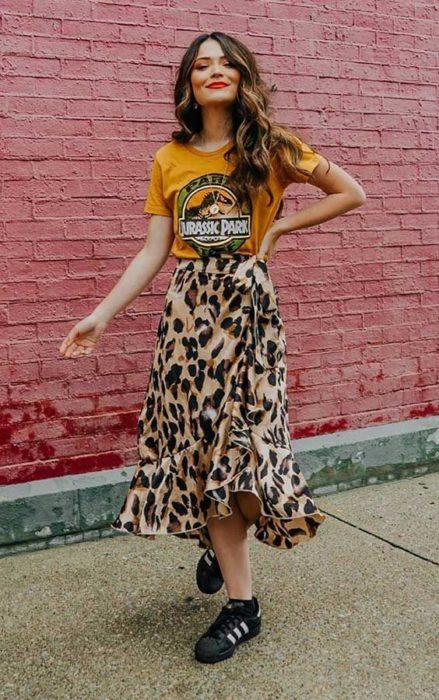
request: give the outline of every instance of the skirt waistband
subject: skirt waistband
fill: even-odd
[[[213,255],[205,257],[195,258],[179,258],[177,262],[178,269],[195,270],[210,273],[226,274],[236,271],[238,267],[244,263],[251,265],[256,264],[263,268],[267,268],[267,256],[259,256],[255,254],[250,256],[242,253],[233,253],[229,256],[221,255]]]

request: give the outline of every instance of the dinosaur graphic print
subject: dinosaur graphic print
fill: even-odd
[[[247,239],[251,238],[251,226],[252,212],[250,203],[245,207],[240,206],[234,193],[228,184],[228,177],[220,173],[209,173],[194,178],[185,184],[179,191],[177,199],[178,227],[179,236],[202,257],[218,253],[230,253],[239,249]]]

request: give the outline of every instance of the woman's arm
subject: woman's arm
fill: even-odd
[[[157,215],[152,215],[150,220],[147,237],[143,247],[132,260],[116,284],[110,292],[94,310],[91,315],[97,319],[108,324],[114,316],[131,303],[155,277],[166,261],[173,241],[173,232],[172,217]]]
[[[313,180],[309,181],[328,195],[318,200],[294,213],[273,222],[263,239],[259,253],[271,255],[274,251],[274,244],[281,235],[297,230],[317,225],[358,207],[365,203],[366,195],[362,187],[351,175],[331,161],[329,171],[327,163],[323,158],[313,170]]]
[[[130,263],[114,287],[90,314],[76,323],[63,341],[59,349],[65,357],[74,357],[91,354],[97,342],[114,316],[136,298],[152,280],[164,264],[169,254],[174,239],[172,216],[152,215],[150,220],[147,237],[144,245]]]

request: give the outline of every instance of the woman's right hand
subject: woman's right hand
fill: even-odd
[[[257,257],[264,260],[266,263],[272,256],[276,252],[275,248],[277,241],[281,234],[281,233],[276,226],[277,222],[275,222],[266,232],[262,240],[261,245],[257,254]]]
[[[61,353],[66,357],[75,357],[83,355],[88,355],[92,353],[99,339],[102,335],[107,327],[108,323],[90,314],[78,322],[71,330],[63,341],[59,349]]]

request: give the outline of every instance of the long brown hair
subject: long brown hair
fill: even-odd
[[[271,116],[270,94],[273,90],[262,80],[255,56],[241,41],[222,32],[203,33],[196,37],[185,51],[178,70],[174,90],[175,115],[181,128],[172,132],[172,138],[181,143],[187,143],[195,133],[199,133],[202,129],[201,110],[196,108],[191,85],[190,76],[201,43],[210,38],[219,42],[228,61],[239,71],[241,76],[236,99],[231,108],[231,114],[235,143],[224,155],[228,162],[232,153],[236,154],[236,167],[229,177],[229,184],[233,188],[240,203],[248,201],[254,193],[262,188],[268,194],[271,206],[273,196],[268,180],[270,168],[274,167],[291,181],[303,182],[312,179],[312,175],[298,166],[302,153],[300,145],[300,137],[287,126],[273,120]],[[283,199],[275,217],[280,215],[284,205]]]

